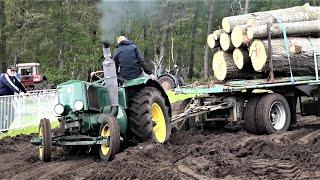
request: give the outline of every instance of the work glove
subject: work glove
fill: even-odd
[[[150,74],[149,77],[153,80],[157,80],[156,76],[154,74]]]
[[[106,40],[107,41],[103,41],[103,47],[105,48],[109,48],[110,47],[110,43]]]

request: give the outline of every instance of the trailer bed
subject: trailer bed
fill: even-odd
[[[226,83],[222,84],[217,84],[205,86],[205,85],[195,87],[189,86],[185,86],[176,88],[175,91],[178,94],[215,94],[231,92],[244,92],[248,90],[259,89],[270,89],[270,88],[294,86],[301,85],[318,85],[320,84],[320,80],[316,80],[316,76],[300,76],[298,77],[294,77],[294,81],[292,83],[290,77],[280,78],[275,78],[273,82],[269,82],[268,79],[241,80],[227,81]]]

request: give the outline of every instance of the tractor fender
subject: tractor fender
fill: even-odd
[[[180,84],[176,75],[168,74],[169,73],[165,74],[164,74],[158,77],[159,80],[161,77],[167,76],[173,79],[176,86],[180,85]]]

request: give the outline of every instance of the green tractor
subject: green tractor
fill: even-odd
[[[120,144],[127,142],[126,139],[131,141],[142,142],[149,139],[152,139],[160,143],[167,141],[171,133],[170,123],[172,114],[169,100],[165,92],[159,83],[149,77],[141,77],[136,79],[127,81],[118,89],[119,104],[117,118],[111,114],[111,107],[109,97],[113,95],[108,93],[107,89],[103,83],[103,78],[94,82],[87,82],[76,80],[71,80],[61,84],[57,87],[59,103],[55,107],[55,112],[59,115],[58,118],[60,125],[57,130],[51,129],[50,121],[47,119],[41,119],[39,127],[39,136],[32,139],[33,144],[39,146],[39,158],[46,162],[51,161],[52,146],[60,146],[63,153],[68,154],[77,149],[86,148],[96,152],[102,160],[110,160],[119,152]]]

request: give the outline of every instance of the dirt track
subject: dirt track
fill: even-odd
[[[22,136],[14,138],[7,138],[0,140],[0,179],[202,179],[214,179],[218,178],[231,179],[320,179],[320,143],[319,139],[320,133],[320,119],[309,117],[304,121],[300,121],[297,127],[287,133],[278,135],[263,135],[259,136],[248,134],[243,129],[236,132],[232,132],[224,130],[204,131],[198,130],[182,131],[173,134],[171,140],[164,145],[151,143],[144,143],[137,146],[127,148],[122,152],[116,156],[112,162],[103,162],[92,156],[87,156],[65,157],[56,152],[53,161],[49,163],[43,163],[38,160],[37,148],[29,144],[30,136]]]

